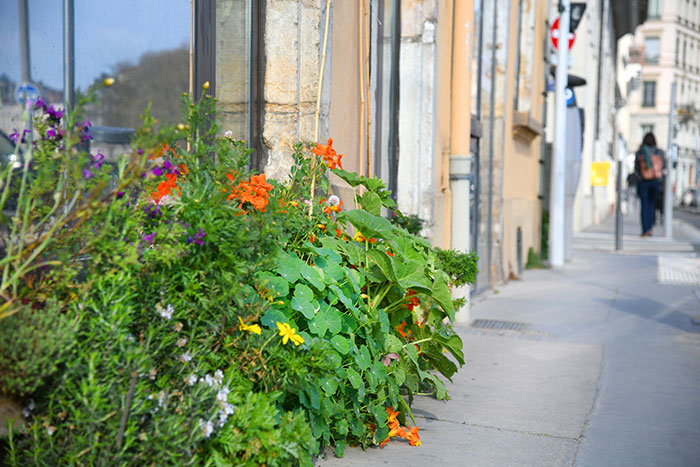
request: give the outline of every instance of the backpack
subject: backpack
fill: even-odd
[[[663,170],[664,162],[662,154],[656,149],[651,154],[652,163],[652,167],[647,167],[643,154],[639,154],[640,162],[639,166],[640,168],[640,175],[643,180],[648,180],[659,179],[663,177]]]

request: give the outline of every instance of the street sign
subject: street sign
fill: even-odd
[[[38,87],[32,83],[26,82],[18,86],[15,92],[15,97],[16,101],[19,105],[23,106],[25,102],[25,99],[27,99],[31,102],[36,102],[40,95]]]
[[[569,29],[572,33],[576,30],[586,8],[586,3],[571,3],[570,25]]]
[[[556,51],[558,48],[558,44],[560,36],[559,25],[559,18],[557,17],[553,23],[550,29],[550,38],[553,46]],[[568,50],[571,50],[575,40],[576,35],[573,31],[568,34]]]
[[[565,90],[566,106],[569,107],[575,106],[576,102],[575,98],[575,94],[571,88],[567,87]]]

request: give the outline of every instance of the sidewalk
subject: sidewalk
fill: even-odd
[[[416,447],[394,440],[383,449],[347,449],[344,459],[329,456],[316,462],[320,466],[371,466],[378,465],[423,466],[438,463],[445,466],[678,466],[697,465],[700,461],[700,326],[692,325],[691,318],[700,312],[700,264],[691,262],[689,276],[698,280],[685,286],[666,283],[659,257],[693,261],[695,254],[691,243],[700,243],[700,232],[680,223],[674,230],[675,239],[639,238],[635,216],[626,217],[623,252],[614,253],[614,219],[575,237],[575,257],[561,269],[526,271],[521,279],[473,299],[471,311],[472,324],[457,329],[464,341],[465,364],[449,387],[452,400],[445,402],[422,396],[415,399],[414,409],[423,445]]]

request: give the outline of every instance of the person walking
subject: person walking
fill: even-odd
[[[656,141],[653,133],[649,132],[644,136],[642,144],[636,153],[635,162],[635,172],[638,176],[637,190],[641,203],[641,219],[642,231],[641,236],[652,236],[652,231],[655,220],[656,199],[659,195],[661,187],[661,180],[663,176],[664,156],[663,151],[656,147]]]

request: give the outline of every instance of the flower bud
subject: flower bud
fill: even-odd
[[[106,87],[110,87],[115,83],[115,79],[110,77],[103,79],[103,85]]]

